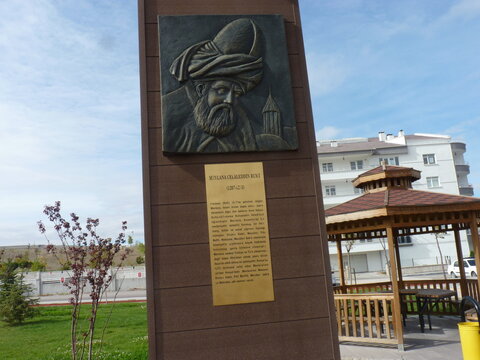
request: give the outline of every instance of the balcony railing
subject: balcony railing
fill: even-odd
[[[466,164],[462,164],[460,165],[455,165],[455,168],[457,172],[461,172],[469,174],[470,172],[470,166]]]
[[[457,142],[452,142],[451,144],[452,150],[456,151],[460,151],[464,152],[466,151],[466,147],[465,143]]]
[[[467,185],[469,186],[459,186],[459,191],[460,195],[469,196],[473,196],[474,194],[474,190],[472,185]]]
[[[363,168],[361,169],[353,169],[353,170],[349,167],[341,167],[343,168],[334,167],[333,171],[323,171],[322,167],[322,163],[320,161],[320,175],[322,176],[330,174],[335,174],[337,178],[339,174],[340,175],[356,174],[352,177],[355,177],[360,174],[364,172],[374,168],[378,166],[379,165],[370,165],[364,164]]]

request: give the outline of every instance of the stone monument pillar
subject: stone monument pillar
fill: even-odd
[[[340,359],[335,318],[319,171],[298,4],[295,0],[139,0],[140,59],[145,231],[150,359],[277,359]]]

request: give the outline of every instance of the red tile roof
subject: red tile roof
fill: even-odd
[[[340,215],[382,208],[395,207],[410,207],[415,206],[419,207],[426,206],[456,205],[457,204],[476,203],[480,206],[480,198],[431,192],[408,189],[386,189],[381,191],[371,193],[367,193],[359,197],[326,210],[326,216]]]

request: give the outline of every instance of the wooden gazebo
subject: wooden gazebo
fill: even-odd
[[[358,176],[353,182],[354,186],[363,190],[364,194],[352,200],[326,210],[326,222],[329,241],[334,241],[337,245],[340,280],[340,286],[335,289],[335,300],[337,307],[337,320],[340,340],[392,343],[403,349],[403,332],[401,316],[407,312],[407,304],[413,313],[413,303],[408,304],[409,297],[402,299],[402,294],[408,294],[408,290],[414,288],[441,288],[454,290],[464,296],[469,295],[479,299],[480,279],[466,279],[464,268],[460,266],[460,279],[423,281],[424,282],[403,281],[397,237],[401,236],[454,231],[458,262],[462,265],[463,257],[460,241],[460,231],[470,229],[477,267],[480,262],[480,245],[478,231],[480,216],[480,198],[413,190],[412,183],[420,178],[420,172],[415,169],[395,166],[382,165]],[[391,282],[356,286],[346,286],[343,265],[341,242],[351,240],[387,238],[390,261]],[[452,314],[458,312],[458,304],[449,299],[436,311]],[[373,318],[371,314],[376,314],[377,318]]]

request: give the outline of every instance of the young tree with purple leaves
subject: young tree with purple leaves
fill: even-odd
[[[88,353],[88,360],[92,360],[96,320],[100,302],[115,276],[116,273],[130,251],[125,245],[127,224],[124,220],[121,226],[121,231],[115,239],[102,237],[96,232],[100,223],[98,219],[87,218],[85,227],[80,223],[79,218],[75,213],[71,213],[68,221],[61,213],[61,205],[58,200],[54,205],[44,207],[44,213],[52,224],[55,232],[60,240],[60,245],[56,246],[52,244],[46,234],[47,230],[42,221],[38,222],[39,231],[45,236],[48,242],[47,251],[55,255],[62,267],[72,269],[67,271],[68,277],[63,284],[68,288],[71,295],[70,302],[72,306],[71,337],[71,348],[72,360],[81,360]],[[79,329],[80,312],[82,305],[82,297],[87,290],[91,301],[87,328],[84,332]],[[118,264],[113,264],[116,256],[120,259]]]

